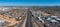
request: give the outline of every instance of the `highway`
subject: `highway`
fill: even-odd
[[[31,20],[32,16],[32,13],[29,9],[27,12],[27,17],[26,26],[24,27],[33,27],[32,22],[32,18]]]
[[[21,18],[22,18],[18,23],[16,27],[23,27],[24,25],[24,23],[26,19],[26,13],[22,14],[21,13]]]
[[[16,27],[22,27],[23,21],[26,19],[22,19],[22,21],[21,19]]]
[[[33,19],[35,18],[33,17],[32,16],[32,12],[28,9],[25,16],[22,20],[20,20],[17,26],[18,27],[40,27],[42,25],[36,21],[38,20]],[[39,24],[40,24],[40,25],[39,26]]]

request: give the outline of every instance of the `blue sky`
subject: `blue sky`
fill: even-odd
[[[55,5],[60,6],[60,0],[0,0],[0,6],[57,6]]]

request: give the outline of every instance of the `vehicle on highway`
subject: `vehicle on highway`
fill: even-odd
[[[60,22],[60,19],[58,18],[55,19],[59,22]]]

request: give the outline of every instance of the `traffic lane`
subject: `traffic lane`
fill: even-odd
[[[37,26],[40,27],[41,27],[41,22],[40,22],[36,19],[33,17],[32,17],[34,24],[35,22]]]
[[[37,23],[39,27],[44,27],[44,23],[43,23],[36,17],[31,18]]]
[[[31,20],[32,16],[32,13],[29,9],[27,13],[27,17],[26,26],[24,27],[33,27],[32,22],[32,18]]]
[[[17,26],[18,27],[22,27],[23,22],[24,22],[26,16],[24,15],[20,21],[19,22]]]

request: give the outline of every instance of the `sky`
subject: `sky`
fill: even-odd
[[[0,0],[0,6],[60,6],[60,0]]]

